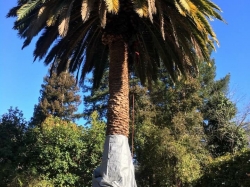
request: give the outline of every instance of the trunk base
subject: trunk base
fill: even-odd
[[[104,151],[101,165],[95,169],[93,177],[92,186],[95,187],[105,187],[109,186],[112,187],[136,187],[137,185],[136,184],[134,172],[134,166],[132,160],[131,154],[128,143],[128,139],[126,136],[122,135],[107,135],[106,138],[104,147]]]

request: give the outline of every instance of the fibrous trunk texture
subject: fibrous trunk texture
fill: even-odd
[[[110,96],[108,106],[108,119],[107,130],[106,135],[124,135],[128,138],[129,130],[129,95],[128,72],[128,52],[127,45],[122,38],[120,38],[109,42],[110,57],[109,82],[109,92]]]

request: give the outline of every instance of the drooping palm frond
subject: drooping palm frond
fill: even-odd
[[[46,26],[43,31],[43,32],[36,43],[36,46],[33,54],[34,56],[34,61],[38,58],[40,60],[42,60],[45,56],[50,48],[53,44],[56,39],[57,39],[59,35],[57,26],[49,26],[51,27]]]
[[[33,37],[37,35],[40,31],[40,30],[44,28],[46,24],[46,17],[49,12],[49,8],[44,6],[42,7],[41,7],[37,13],[36,18],[37,19],[33,19],[23,34],[25,37],[26,35],[26,39],[22,48],[23,48],[30,44],[31,41]]]
[[[69,6],[65,6],[63,9],[62,14],[61,12],[60,19],[58,28],[59,34],[60,36],[65,37],[68,31],[70,16],[74,1],[75,0],[72,0]]]
[[[90,16],[90,12],[92,11],[94,7],[93,8],[94,4],[94,1],[90,0],[84,0],[82,1],[81,10],[81,14],[83,22],[86,22],[84,21],[88,20],[89,16]]]
[[[99,15],[101,23],[101,27],[104,28],[105,28],[107,19],[106,14],[107,16],[107,11],[106,6],[104,2],[101,2],[99,6]]]
[[[41,0],[34,0],[32,1],[27,1],[27,3],[23,4],[17,11],[17,20],[19,20],[23,19],[23,18],[28,16],[32,11],[32,10],[37,9],[39,8],[39,4],[43,1]]]

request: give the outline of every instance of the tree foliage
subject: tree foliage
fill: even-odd
[[[207,136],[207,144],[211,153],[216,157],[219,156],[224,155],[227,153],[233,153],[240,150],[246,146],[247,144],[246,140],[246,136],[243,128],[237,126],[236,122],[232,121],[236,114],[236,106],[221,92],[216,94],[207,101],[202,110],[204,111],[204,129]]]
[[[232,187],[245,187],[249,186],[250,182],[250,172],[249,174],[250,168],[250,160],[249,162],[250,154],[250,150],[245,150],[237,152],[237,154],[229,154],[219,157],[218,157],[206,168],[206,172],[204,174],[197,182],[197,187],[201,186],[212,187],[219,187],[223,186]]]
[[[181,79],[174,84],[163,68],[157,82],[152,84],[150,89],[142,87],[135,74],[131,76],[130,85],[130,107],[132,112],[132,97],[134,94],[135,120],[134,153],[137,166],[137,182],[139,186],[173,186],[175,185],[186,186],[194,184],[204,174],[205,170],[211,163],[214,157],[219,154],[228,154],[236,152],[244,148],[247,144],[244,131],[233,122],[236,112],[235,104],[226,97],[226,93],[230,76],[226,76],[219,80],[215,80],[215,65],[213,60],[199,63],[200,75],[195,78],[191,76],[186,79]],[[100,90],[94,90],[84,98],[84,102],[89,104],[89,112],[101,108],[101,113],[105,113],[107,104],[106,98],[108,91],[106,79],[104,76],[100,86]],[[212,128],[213,124],[209,123],[215,118],[220,121],[216,128]],[[216,150],[213,148],[217,146]]]
[[[83,96],[84,112],[83,110],[84,115],[83,117],[87,120],[89,120],[89,118],[92,112],[94,111],[98,112],[98,117],[99,115],[100,119],[105,120],[107,115],[107,108],[109,96],[108,81],[108,68],[104,73],[99,86],[98,89],[93,89],[93,79],[88,79],[84,85],[82,85]]]
[[[76,84],[74,77],[67,72],[63,72],[58,75],[53,71],[51,75],[44,78],[44,82],[41,87],[43,88],[40,91],[41,95],[39,98],[39,104],[34,106],[34,112],[33,117],[31,120],[31,125],[41,124],[46,118],[51,115],[66,120],[73,121],[81,116],[78,114],[76,114],[78,107],[81,102],[78,93],[79,89]]]
[[[22,186],[91,186],[92,180],[92,172],[100,163],[105,135],[105,123],[99,120],[97,112],[93,112],[90,118],[90,122],[87,127],[78,126],[71,122],[63,120],[57,117],[47,117],[42,124],[35,127],[24,128],[27,123],[22,117],[22,112],[17,109],[12,109],[11,107],[8,114],[4,114],[1,119],[0,133],[1,137],[0,157],[1,159],[1,186],[12,186],[10,187]]]
[[[21,147],[22,149],[24,141],[27,125],[26,127],[27,123],[23,116],[23,113],[17,108],[13,108],[11,106],[7,113],[3,114],[0,119],[0,163],[1,167],[0,172],[0,186],[4,186],[8,183],[15,177],[17,170],[20,165],[20,161],[19,157],[22,156]]]
[[[38,127],[31,129],[30,135],[33,143],[28,146],[27,154],[27,158],[29,161],[28,167],[34,174],[38,174],[42,176],[47,180],[51,180],[54,185],[58,186],[71,186],[75,184],[79,179],[80,170],[79,166],[81,159],[85,156],[82,150],[84,150],[84,143],[81,139],[82,133],[81,129],[74,124],[68,123],[70,122],[63,121],[58,118],[48,117],[42,124],[40,128]]]
[[[202,126],[202,114],[196,110],[201,104],[201,100],[197,91],[199,89],[199,85],[196,79],[189,77],[185,82],[182,80],[173,85],[170,79],[166,79],[164,75],[164,78],[148,92],[146,100],[150,100],[150,105],[146,108],[148,113],[154,112],[154,115],[151,114],[149,118],[139,117],[139,121],[135,121],[136,135],[136,157],[139,164],[138,182],[140,186],[177,186],[189,184],[198,179],[202,174],[202,170],[211,158],[202,141],[200,140],[204,139],[204,134]],[[136,110],[137,115],[141,115],[141,113],[146,113],[145,108],[142,111],[139,106]],[[139,94],[136,98],[141,96]]]
[[[91,126],[88,128],[84,128],[70,122],[64,121],[56,117],[49,117],[42,123],[41,127],[34,127],[29,133],[29,138],[31,142],[27,148],[26,153],[27,151],[27,167],[32,175],[38,175],[43,179],[50,181],[56,186],[90,186],[92,177],[92,171],[100,161],[104,139],[105,127],[104,123],[97,120],[97,113],[93,113],[91,117]]]

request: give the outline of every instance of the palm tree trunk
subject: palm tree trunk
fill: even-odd
[[[134,172],[134,168],[128,142],[129,126],[129,93],[128,70],[128,51],[126,42],[119,36],[109,36],[108,41],[110,55],[109,76],[109,90],[110,96],[108,106],[108,121],[103,155],[101,165],[94,171],[93,184],[92,182],[93,187],[102,187],[106,186],[115,187],[136,187],[135,177]]]
[[[117,40],[109,44],[110,55],[109,86],[109,92],[110,96],[108,106],[108,121],[106,135],[114,135],[119,134],[128,137],[129,131],[129,93],[128,70],[128,57],[127,44],[121,39]]]

